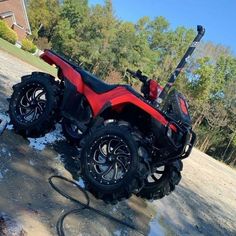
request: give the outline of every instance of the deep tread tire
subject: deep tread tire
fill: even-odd
[[[150,200],[155,200],[160,199],[174,191],[176,185],[178,185],[181,179],[181,173],[183,166],[182,161],[178,160],[166,166],[163,174],[160,179],[159,179],[153,183],[150,183],[146,182],[144,186],[140,192],[136,194],[137,196]]]
[[[148,169],[142,159],[138,154],[139,144],[132,136],[132,131],[129,126],[124,126],[117,123],[110,123],[112,124],[107,124],[94,129],[92,128],[88,134],[81,140],[80,145],[82,149],[80,154],[81,168],[81,175],[85,183],[86,187],[96,198],[101,199],[107,203],[115,204],[119,201],[129,198],[133,192],[138,191],[143,187],[145,180],[148,174]],[[101,184],[93,178],[89,171],[88,166],[87,156],[91,145],[98,139],[102,136],[109,134],[118,136],[122,138],[130,148],[132,157],[132,164],[129,170],[125,175],[123,179],[119,182],[115,184],[109,185]]]
[[[9,109],[9,113],[11,122],[14,126],[15,132],[28,137],[38,137],[43,135],[52,129],[57,120],[59,116],[60,89],[58,84],[55,80],[53,76],[40,72],[34,72],[30,75],[24,76],[21,78],[21,82],[13,86],[13,93],[10,99]],[[18,102],[24,92],[35,84],[39,84],[43,87],[46,92],[46,96],[47,100],[46,106],[43,112],[38,119],[30,123],[21,122],[17,117],[17,113],[16,108]]]

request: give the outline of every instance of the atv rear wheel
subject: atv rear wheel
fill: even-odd
[[[113,124],[108,124],[91,131],[81,142],[82,149],[80,158],[81,162],[81,174],[87,188],[94,196],[105,201],[105,202],[115,204],[116,202],[130,197],[133,192],[142,188],[144,181],[148,174],[147,168],[138,153],[139,145],[132,135],[132,131],[129,127],[120,125],[117,123]]]
[[[47,74],[42,73],[38,72],[35,72],[30,75],[22,77],[21,83],[19,83],[13,86],[13,93],[10,99],[9,112],[10,118],[16,132],[24,136],[38,137],[43,135],[50,130],[53,126],[58,116],[59,104],[59,96],[60,90],[56,82],[53,77]]]
[[[154,200],[163,198],[164,196],[168,195],[174,190],[176,185],[180,182],[181,178],[181,173],[183,166],[182,162],[180,160],[172,163],[168,165],[157,168],[155,172],[148,176],[149,177],[145,180],[145,184],[141,191],[137,194],[137,196],[150,200]]]

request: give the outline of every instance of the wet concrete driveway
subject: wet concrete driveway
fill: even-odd
[[[91,197],[92,206],[138,227],[145,235],[154,236],[190,235],[195,236],[216,236],[220,235],[229,236],[236,236],[236,171],[195,149],[189,158],[184,161],[184,169],[182,173],[182,181],[173,193],[163,199],[151,203],[135,197],[114,206],[108,205]],[[78,178],[75,160],[78,155],[78,149],[67,144],[60,132],[60,125],[57,125],[57,129],[44,137],[39,139],[25,139],[13,132],[10,125],[0,138],[0,236],[3,223],[6,225],[6,219],[12,219],[12,228],[16,229],[23,227],[28,236],[41,236],[56,235],[56,223],[59,216],[68,210],[79,206],[64,198],[51,188],[47,179],[52,175],[58,174],[70,178]],[[70,215],[65,222],[66,235],[70,236],[89,235],[113,235],[117,236],[124,235],[139,235],[138,233],[98,215],[93,212],[87,210],[78,215]],[[0,117],[7,118],[6,113],[8,106],[6,99],[12,93],[11,86],[19,82],[22,75],[28,74],[38,69],[0,50]],[[58,181],[57,185],[74,197],[83,200],[81,194],[72,186]],[[6,236],[16,236],[12,232]],[[77,179],[81,185],[81,180]]]

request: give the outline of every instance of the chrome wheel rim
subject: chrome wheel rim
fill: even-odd
[[[46,93],[45,89],[40,85],[38,84],[39,85],[34,85],[25,91],[24,92],[20,98],[19,98],[17,106],[17,116],[19,120],[23,123],[31,123],[39,119],[44,112],[46,107],[47,102]]]
[[[92,144],[90,151],[87,157],[89,171],[93,178],[100,183],[108,185],[115,184],[121,181],[129,170],[131,166],[131,162],[132,158],[130,149],[124,140],[114,135],[107,135],[101,137]]]

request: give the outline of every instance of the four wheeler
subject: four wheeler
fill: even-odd
[[[150,199],[157,199],[169,194],[179,182],[181,177],[182,164],[181,160],[189,156],[195,140],[195,135],[191,127],[191,119],[189,115],[187,102],[183,95],[175,90],[169,91],[186,62],[186,60],[192,53],[205,32],[203,26],[198,26],[198,34],[168,81],[167,85],[163,88],[154,80],[150,80],[139,71],[126,70],[133,77],[139,79],[142,83],[142,96],[128,85],[109,85],[70,61],[50,50],[45,50],[41,57],[45,62],[58,68],[58,81],[51,75],[40,72],[34,72],[30,75],[23,76],[21,82],[13,86],[14,91],[10,100],[9,110],[10,118],[16,132],[26,136],[40,136],[51,130],[55,123],[62,120],[63,131],[68,139],[74,143],[79,143],[81,150],[79,159],[82,177],[88,190],[98,198],[110,203],[115,203],[123,199],[129,198],[133,193],[143,198]]]

